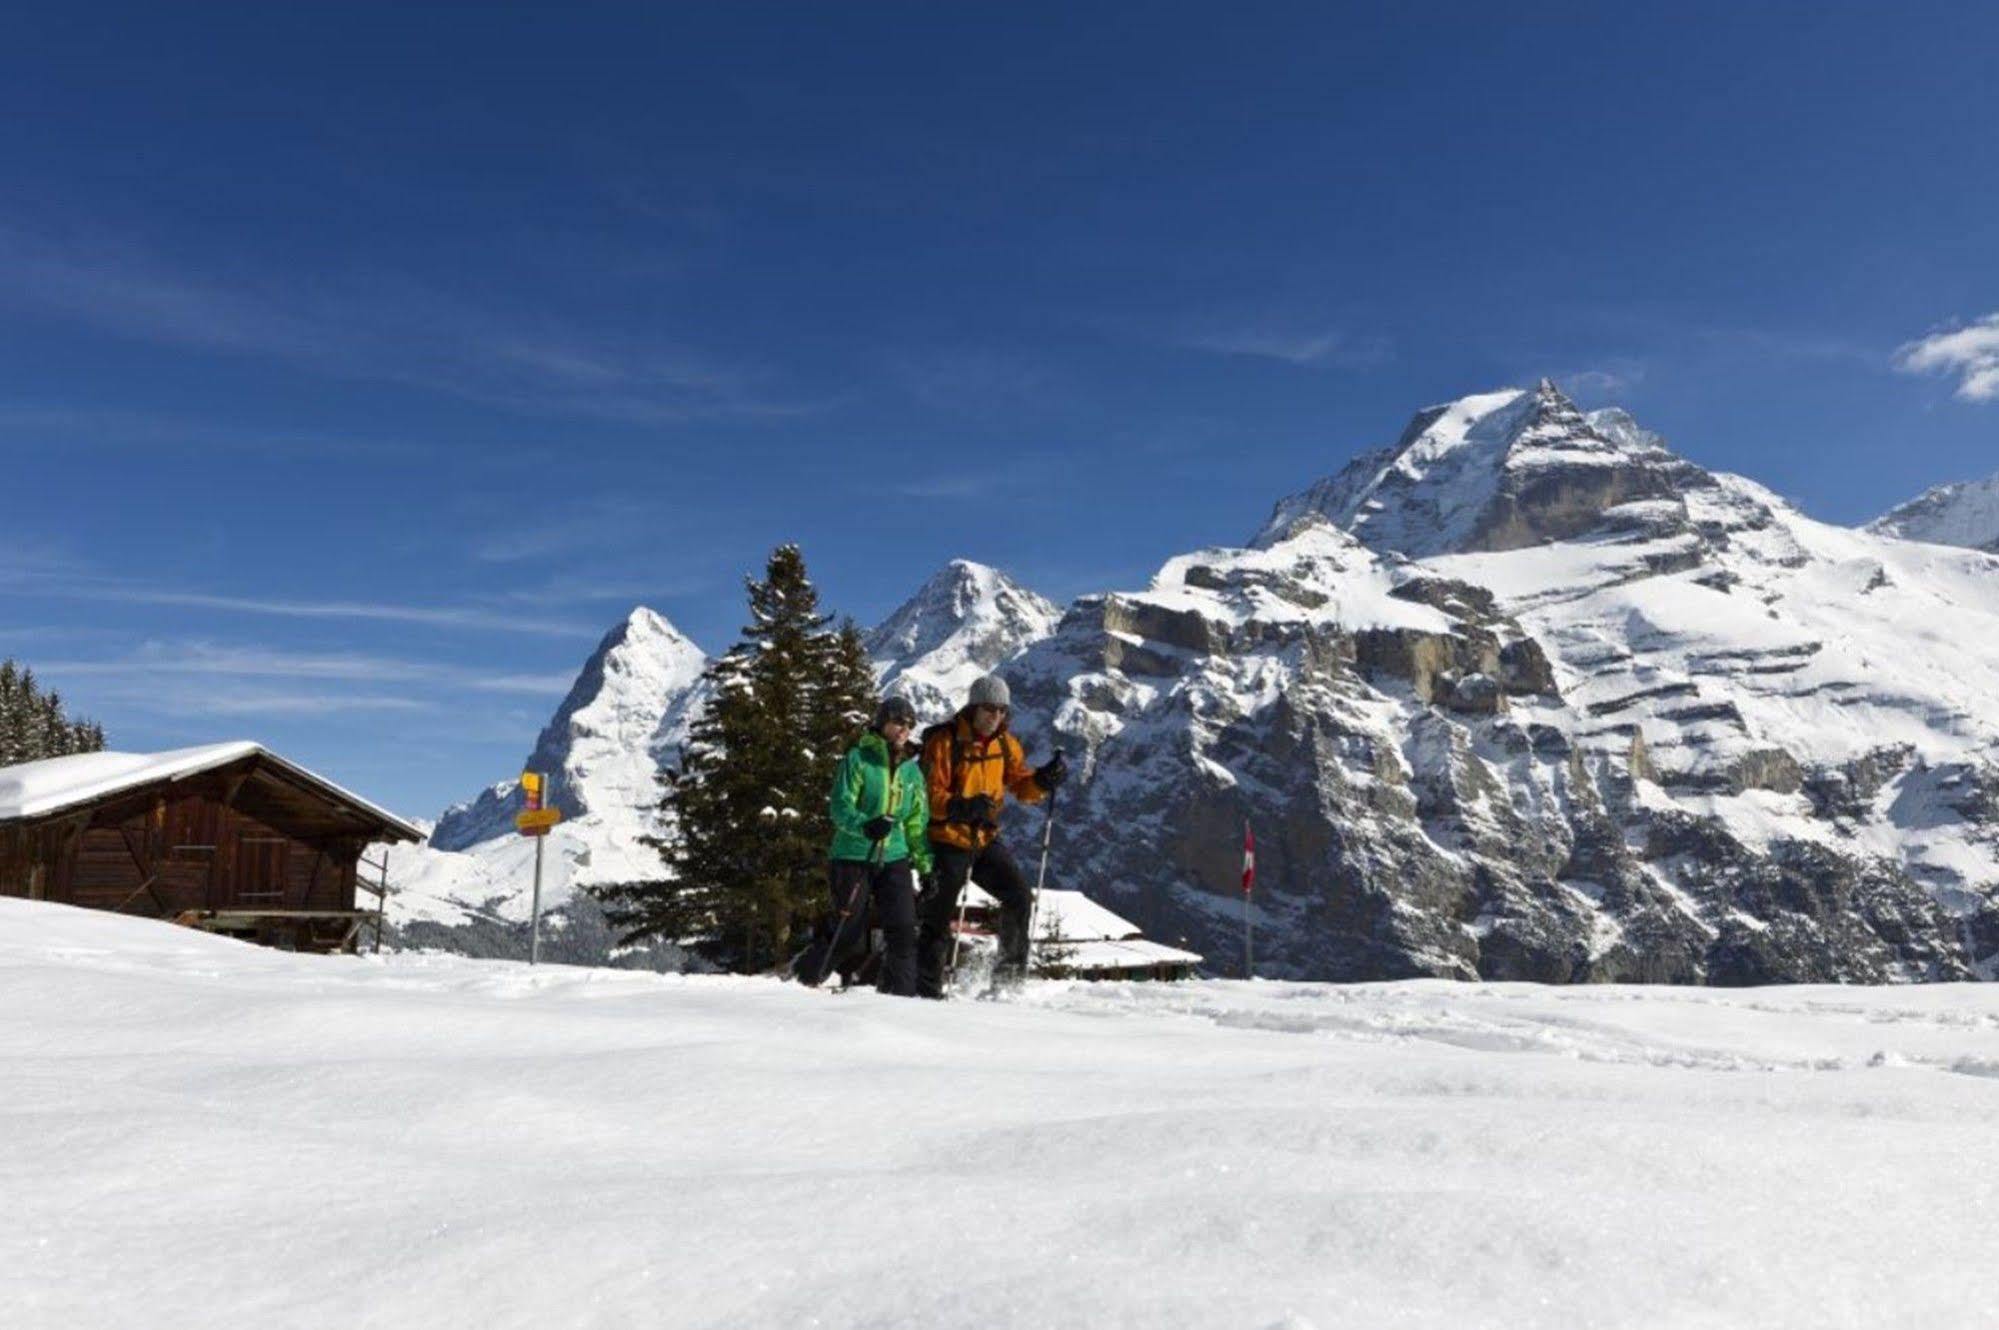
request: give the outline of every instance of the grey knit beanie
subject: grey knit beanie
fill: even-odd
[[[989,674],[976,679],[970,687],[968,705],[973,706],[987,705],[1002,708],[1010,708],[1010,693],[1006,682],[997,676]]]

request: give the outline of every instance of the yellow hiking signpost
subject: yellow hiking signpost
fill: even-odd
[[[546,783],[544,774],[536,772],[523,772],[518,783],[523,796],[523,810],[516,815],[515,821],[519,834],[535,838],[535,865],[534,869],[530,964],[537,964],[539,953],[539,928],[543,851],[543,843],[551,828],[561,821],[562,815],[560,809],[544,806]]]

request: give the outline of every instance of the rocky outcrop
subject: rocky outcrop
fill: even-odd
[[[1279,540],[1306,513],[1320,514],[1375,547],[1418,557],[1450,552],[1511,550],[1598,534],[1655,536],[1691,528],[1684,495],[1715,482],[1704,470],[1674,455],[1621,411],[1586,414],[1546,379],[1531,391],[1483,395],[1418,413],[1393,448],[1362,456],[1335,477],[1278,504],[1257,543]]]
[[[1057,607],[994,568],[964,559],[954,559],[932,576],[901,606],[866,635],[865,647],[877,669],[882,690],[908,698],[924,721],[942,720],[962,704],[971,681],[1052,631],[1060,615]]]
[[[1341,981],[1426,976],[1565,982],[1878,982],[1999,977],[1999,660],[1975,644],[1999,639],[1999,579],[1989,556],[1815,524],[1751,481],[1694,467],[1621,411],[1582,412],[1546,382],[1534,390],[1481,394],[1418,413],[1399,440],[1282,503],[1248,549],[1205,549],[1167,561],[1146,589],[1084,596],[1062,615],[987,568],[952,563],[868,638],[885,682],[935,715],[951,709],[973,675],[996,666],[1015,685],[1015,726],[1038,762],[1059,742],[1075,767],[1054,821],[1053,882],[1088,891],[1162,941],[1187,943],[1227,974],[1239,949],[1242,824],[1256,828],[1259,973]],[[593,873],[616,846],[571,835],[557,861]],[[479,945],[513,947],[516,916],[502,915]],[[579,703],[559,733],[609,732]],[[505,789],[492,793],[484,822],[503,823]],[[590,819],[609,801],[585,790]]]
[[[1879,982],[1999,976],[1999,785],[1978,753],[1999,753],[1999,729],[1952,700],[1999,679],[1977,656],[1929,659],[1871,601],[1880,586],[1936,599],[1917,613],[1999,630],[1999,593],[1984,602],[1969,561],[1943,584],[1886,543],[1818,528],[1748,481],[1702,472],[1619,412],[1583,414],[1546,383],[1530,393],[1485,394],[1420,413],[1397,443],[1280,505],[1250,549],[1206,551],[1167,563],[1149,590],[1080,600],[1053,635],[1003,667],[1016,686],[1018,726],[1035,747],[1061,741],[1083,760],[1055,833],[1058,872],[1158,935],[1223,958],[1236,954],[1240,825],[1254,821],[1259,847],[1258,944],[1264,974],[1325,979],[1449,976],[1563,982]],[[1914,729],[1916,744],[1855,741]]]

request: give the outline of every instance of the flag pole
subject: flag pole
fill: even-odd
[[[1242,884],[1244,957],[1243,976],[1245,980],[1253,978],[1253,924],[1251,906],[1251,896],[1255,872],[1255,859],[1253,831],[1250,823],[1245,820],[1244,860]]]

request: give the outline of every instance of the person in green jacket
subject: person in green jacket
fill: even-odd
[[[884,935],[885,955],[879,987],[894,996],[916,995],[916,874],[929,872],[932,860],[927,835],[929,812],[925,782],[909,740],[917,719],[909,700],[895,696],[882,701],[871,727],[840,760],[828,803],[834,834],[829,852],[829,883],[833,906],[830,926],[804,955],[795,971],[801,982],[816,986],[837,968],[844,971],[866,951],[868,907],[871,901]]]

